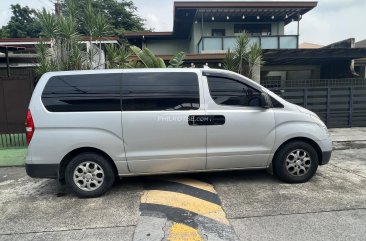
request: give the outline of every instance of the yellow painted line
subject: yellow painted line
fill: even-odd
[[[174,223],[170,229],[170,234],[169,232],[168,240],[173,241],[199,241],[203,240],[201,236],[199,234],[197,230],[193,228],[183,224],[178,223]]]
[[[185,194],[167,191],[153,190],[145,191],[141,199],[141,203],[146,203],[163,205],[182,209],[190,211],[228,225],[229,223],[227,219],[225,214],[220,205],[214,204],[210,202],[191,196]]]
[[[186,178],[163,178],[163,180],[179,183],[183,184],[197,188],[211,192],[216,194],[217,193],[214,189],[212,185],[209,184],[198,180]]]

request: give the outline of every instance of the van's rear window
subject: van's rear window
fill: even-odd
[[[120,86],[121,74],[89,74],[85,75],[67,75],[51,77],[46,85],[42,94],[42,102],[47,110],[53,112],[74,112],[97,111],[120,111],[121,109]]]
[[[198,76],[194,73],[184,72],[159,72],[157,73],[127,73],[123,75],[122,82],[122,107],[123,111],[159,111],[190,110],[198,110],[200,105]]]

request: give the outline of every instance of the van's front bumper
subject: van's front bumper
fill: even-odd
[[[26,164],[25,167],[27,175],[33,178],[47,178],[56,179],[58,176],[58,171],[59,165],[57,164]]]
[[[332,151],[325,151],[327,152],[322,152],[322,159],[320,165],[324,165],[328,163],[329,163],[331,156]]]
[[[317,142],[321,150],[322,156],[321,155],[321,160],[319,164],[321,165],[325,165],[325,164],[329,163],[331,157],[332,149],[333,149],[332,142],[330,138],[326,139],[322,141],[319,141]]]

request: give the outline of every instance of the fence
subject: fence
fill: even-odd
[[[34,74],[31,68],[11,68],[11,77],[7,77],[6,69],[1,68],[0,71],[0,148],[13,148],[24,147],[27,145],[24,133],[25,129],[24,123],[30,98],[34,87]]]
[[[328,127],[366,127],[366,79],[334,79],[332,80],[313,80],[281,81],[275,80],[267,81],[263,81],[262,84],[275,92],[279,93],[282,97],[290,102],[304,107],[313,111],[318,114],[321,119],[326,123]]]
[[[34,85],[33,73],[31,69],[21,69],[13,68],[11,77],[0,76],[0,134],[9,133],[24,133],[24,123],[30,99],[33,91]],[[4,71],[0,69],[0,74]]]
[[[24,133],[20,133],[22,134],[0,134],[0,149],[5,148],[19,148],[26,147],[27,145],[26,137]]]

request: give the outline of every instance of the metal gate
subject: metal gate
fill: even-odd
[[[25,133],[24,123],[30,99],[32,94],[33,88],[33,72],[30,70],[26,70],[22,69],[20,73],[11,72],[15,74],[10,77],[0,77],[0,134],[4,134]]]
[[[366,79],[334,79],[332,80],[313,80],[293,81],[287,80],[286,82],[276,81],[265,81],[261,84],[277,93],[290,102],[304,107],[318,114],[321,119],[325,122],[327,126],[331,128],[338,127],[366,127]]]

